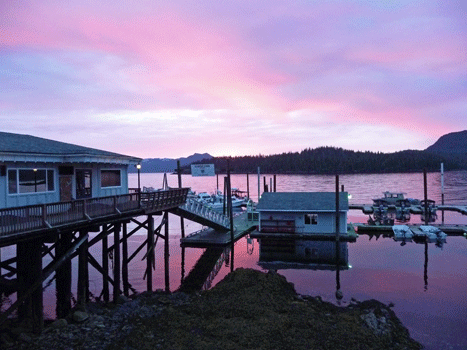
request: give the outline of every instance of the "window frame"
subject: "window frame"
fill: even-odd
[[[121,188],[122,186],[122,170],[120,169],[115,169],[109,168],[107,169],[101,169],[100,172],[100,186],[102,189],[117,188]],[[104,185],[104,182],[102,181],[106,181],[105,176],[102,175],[106,172],[109,173],[114,173],[118,172],[119,176],[118,178],[119,182],[118,185]]]
[[[304,224],[307,225],[318,225],[318,214],[316,213],[308,213],[304,215]]]
[[[7,191],[8,195],[24,195],[53,193],[56,192],[55,175],[55,169],[45,167],[43,168],[7,168]],[[20,174],[21,172],[30,171],[34,172],[34,169],[38,172],[44,172],[44,178],[38,179],[45,182],[37,185],[33,191],[26,191],[28,192],[21,191],[21,183],[26,181],[25,180],[21,181]],[[39,189],[44,186],[44,191]],[[14,192],[11,190],[14,186],[15,191]],[[14,180],[12,175],[10,174],[14,174]]]

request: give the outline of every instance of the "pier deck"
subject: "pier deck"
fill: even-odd
[[[180,240],[182,247],[202,247],[225,246],[231,243],[231,231],[220,231],[212,228],[208,228],[189,235]],[[248,212],[244,212],[234,217],[234,242],[253,230],[259,222],[248,220]]]

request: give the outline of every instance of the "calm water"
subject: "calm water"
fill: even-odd
[[[356,243],[348,243],[348,263],[352,267],[339,273],[340,288],[344,296],[338,303],[335,297],[336,287],[336,271],[328,270],[290,269],[279,270],[290,282],[294,283],[297,292],[310,295],[319,295],[325,300],[346,305],[352,297],[358,300],[376,299],[386,303],[395,303],[394,310],[413,337],[430,349],[467,349],[467,301],[465,297],[467,288],[467,238],[449,236],[441,249],[430,243],[426,248],[424,244],[409,243],[403,246],[389,238],[370,238],[361,234]],[[408,197],[423,199],[423,174],[385,174],[381,175],[340,175],[340,183],[352,196],[350,203],[371,203],[371,198],[380,197],[383,191],[405,191]],[[179,245],[180,233],[180,219],[174,215],[169,217],[170,245],[170,288],[175,291],[180,285],[182,276],[186,277],[203,253],[203,249],[185,248],[185,261],[182,265],[182,250]],[[335,176],[317,176],[277,175],[277,191],[335,191]],[[444,179],[445,203],[467,204],[467,172],[446,172]],[[259,263],[259,242],[245,238],[235,244],[235,268],[245,267],[263,270]],[[183,187],[189,187],[198,192],[215,192],[217,185],[217,177],[192,177],[185,174],[182,179]],[[130,264],[130,282],[136,291],[146,290],[146,282],[143,278],[145,263],[142,259],[144,248]],[[156,268],[153,279],[153,289],[164,288],[163,245],[161,241],[156,248]],[[441,203],[441,177],[439,173],[430,173],[428,177],[428,197]],[[141,186],[162,187],[163,174],[141,174]],[[54,288],[52,282],[45,295],[46,314],[53,318],[55,308]],[[90,266],[90,288],[97,297],[101,290],[101,278]],[[467,224],[467,217],[454,213],[445,213],[445,223]],[[144,230],[130,237],[129,249],[132,253],[145,239]],[[247,175],[232,175],[232,186],[247,191]],[[250,196],[256,201],[258,196],[258,175],[249,175]],[[213,286],[231,271],[227,260],[212,281]],[[368,217],[357,211],[351,211],[348,219],[352,222],[365,222]],[[193,232],[202,228],[198,224],[185,220],[185,233]],[[168,175],[169,186],[177,187],[177,176]],[[130,174],[130,187],[137,187],[137,174]],[[95,246],[91,251],[98,261],[102,259],[99,253],[99,247]],[[261,185],[265,176],[269,185],[272,175],[260,175]],[[223,176],[219,176],[219,188],[223,190]],[[5,247],[2,251],[2,260],[9,254]],[[156,225],[161,221],[158,217]]]

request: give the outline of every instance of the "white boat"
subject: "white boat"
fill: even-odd
[[[393,229],[394,236],[394,240],[397,241],[411,241],[413,236],[413,233],[407,225],[393,225],[392,229]]]
[[[218,190],[215,194],[210,194],[206,192],[202,192],[197,195],[195,199],[196,201],[200,202],[214,210],[218,209],[222,209],[224,206],[224,196],[221,191]],[[247,204],[247,200],[246,202],[245,199],[239,198],[232,194],[232,208],[238,208],[242,206]]]
[[[213,209],[221,209],[224,207],[225,197],[222,193],[221,191],[217,191],[216,194],[212,195],[210,201],[206,202],[207,205]],[[238,208],[242,206],[247,204],[245,200],[237,197],[234,195],[231,196],[232,204],[232,208]]]
[[[426,236],[430,241],[437,240],[441,240],[446,239],[447,235],[447,234],[442,231],[438,228],[434,226],[428,225],[420,225],[420,230],[424,232]]]

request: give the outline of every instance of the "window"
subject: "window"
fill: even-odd
[[[17,170],[8,170],[8,193],[11,194],[16,194],[17,192]]]
[[[121,174],[120,170],[102,170],[101,173],[101,186],[102,188],[107,187],[120,187],[121,185]]]
[[[54,170],[44,169],[8,169],[8,194],[48,192],[54,191]]]
[[[305,214],[304,220],[306,225],[317,225],[318,223],[318,215],[316,214]]]

